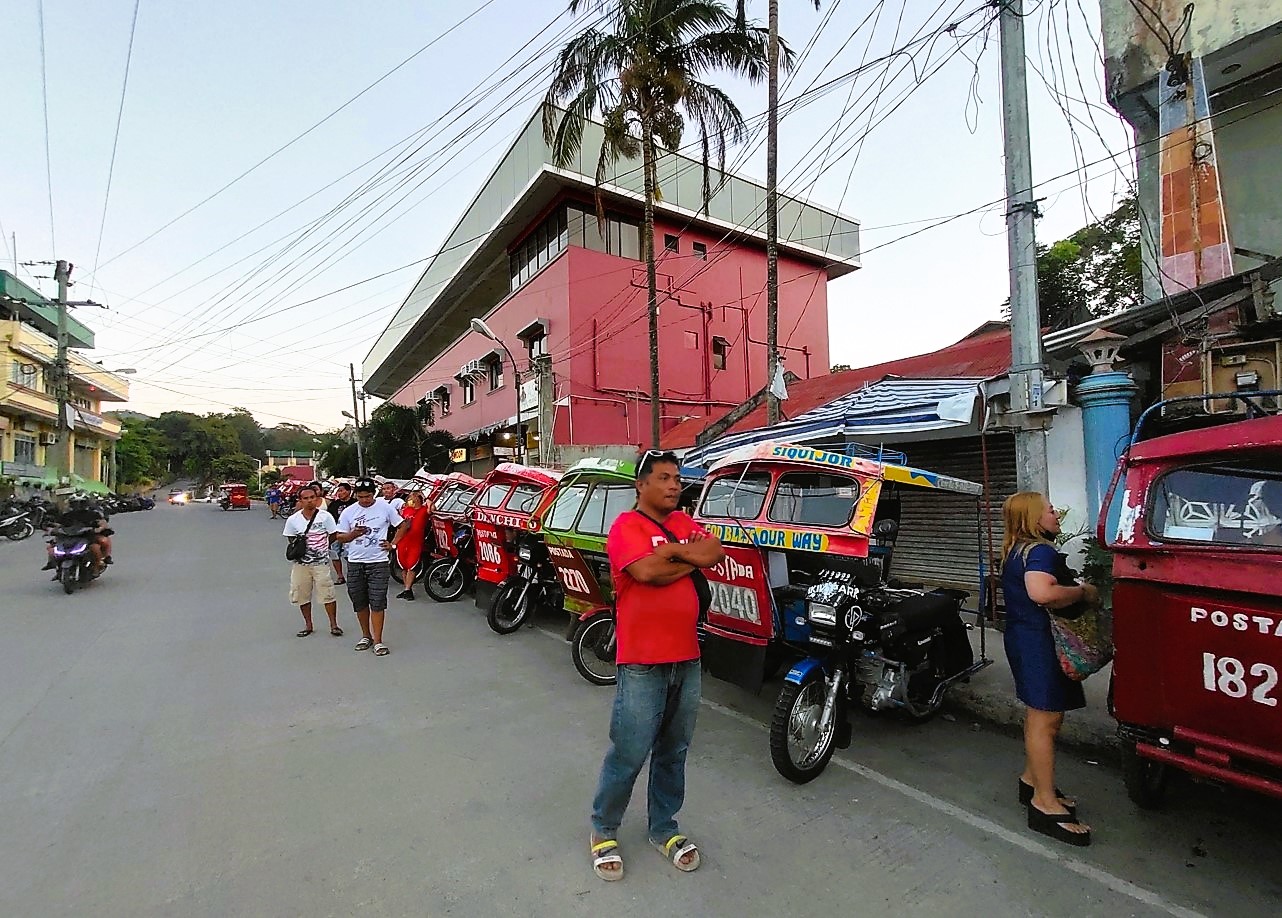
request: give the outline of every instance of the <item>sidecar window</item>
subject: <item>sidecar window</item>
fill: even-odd
[[[587,495],[589,487],[587,483],[573,485],[562,490],[549,510],[544,523],[545,528],[561,531],[567,531],[572,528]]]
[[[769,473],[758,473],[741,476],[728,475],[709,483],[700,508],[700,515],[707,518],[719,518],[745,520],[757,518],[762,510],[771,479]]]
[[[1270,467],[1277,463],[1236,463],[1184,468],[1166,474],[1153,485],[1149,520],[1150,536],[1161,541],[1189,541],[1257,547],[1282,548],[1282,468]]]
[[[825,527],[840,527],[849,524],[860,492],[858,482],[848,477],[819,473],[790,473],[781,476],[769,509],[768,520],[775,522]]]
[[[512,487],[511,483],[498,483],[488,486],[477,500],[476,505],[483,508],[495,508],[500,506]]]
[[[514,512],[523,513],[532,513],[545,489],[537,485],[528,484],[517,485],[508,501],[507,509]]]
[[[577,528],[579,532],[586,534],[605,535],[620,514],[633,508],[636,502],[636,489],[631,484],[598,482],[592,491],[586,503]]]

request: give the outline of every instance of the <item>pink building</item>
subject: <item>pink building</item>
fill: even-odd
[[[637,164],[621,162],[605,186],[608,216],[603,233],[595,214],[592,177],[601,128],[585,130],[583,159],[573,171],[552,166],[535,116],[500,162],[364,361],[365,391],[404,404],[428,407],[432,423],[468,441],[466,463],[476,472],[516,451],[518,402],[529,457],[550,462],[557,446],[638,445],[648,440],[650,409],[645,263],[640,260],[641,180]],[[679,154],[662,156],[655,234],[660,294],[660,375],[664,430],[692,417],[720,416],[766,385],[764,188],[745,179],[727,175],[705,213],[701,213],[701,165]],[[779,338],[787,369],[802,379],[829,373],[827,281],[858,268],[858,223],[797,200],[780,198]],[[468,327],[473,317],[481,318],[515,357],[519,386],[503,347]]]

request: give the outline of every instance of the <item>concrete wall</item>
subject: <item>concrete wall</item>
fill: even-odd
[[[1107,83],[1110,94],[1116,97],[1133,91],[1151,82],[1169,57],[1163,40],[1145,22],[1139,10],[1148,7],[1160,14],[1161,22],[1173,30],[1180,22],[1187,0],[1147,0],[1142,5],[1129,0],[1100,0],[1101,22]],[[1178,50],[1198,56],[1205,56],[1282,20],[1282,0],[1196,0],[1189,37]]]
[[[1221,189],[1228,221],[1229,237],[1233,246],[1275,256],[1282,255],[1282,202],[1278,190],[1279,176],[1282,172],[1282,109],[1275,98],[1270,97],[1234,110],[1215,120],[1215,139],[1221,175]],[[1237,254],[1234,258],[1234,268],[1238,273],[1258,266],[1262,262]]]
[[[1051,503],[1058,509],[1070,509],[1061,526],[1064,532],[1076,532],[1084,528],[1093,533],[1095,521],[1087,518],[1087,502],[1084,439],[1081,410],[1073,405],[1060,408],[1047,435],[1047,446]],[[1066,547],[1071,560],[1082,547],[1080,539]]]

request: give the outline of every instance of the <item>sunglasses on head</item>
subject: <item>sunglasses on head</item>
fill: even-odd
[[[657,462],[666,462],[679,466],[679,461],[675,453],[669,450],[650,449],[643,452],[637,466],[637,474],[638,478],[648,472]]]

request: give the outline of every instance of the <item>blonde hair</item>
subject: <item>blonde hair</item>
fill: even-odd
[[[1030,544],[1039,544],[1054,545],[1040,526],[1040,518],[1048,505],[1047,497],[1038,492],[1019,492],[1007,498],[1003,505],[1004,538],[1001,558],[1006,559],[1015,547]]]

